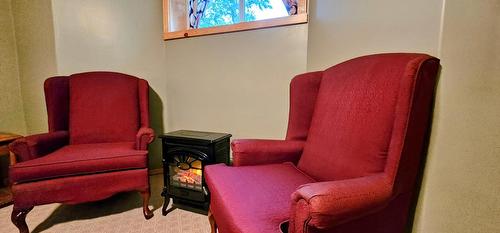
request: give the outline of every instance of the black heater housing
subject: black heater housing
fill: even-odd
[[[208,210],[210,199],[210,195],[205,183],[203,173],[204,166],[210,164],[221,163],[230,164],[230,146],[229,146],[231,134],[223,133],[207,132],[184,130],[178,130],[159,136],[162,140],[162,156],[164,183],[162,195],[165,198],[162,210],[163,215],[169,213],[167,209],[171,198],[173,199],[173,203],[176,207],[199,212]]]

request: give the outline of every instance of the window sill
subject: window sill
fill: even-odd
[[[183,38],[196,37],[206,35],[218,34],[232,32],[251,30],[257,29],[298,24],[307,23],[308,19],[308,15],[305,13],[301,14],[284,17],[249,22],[245,22],[229,25],[215,27],[196,29],[190,29],[173,32],[166,32],[162,35],[164,40],[171,40]]]

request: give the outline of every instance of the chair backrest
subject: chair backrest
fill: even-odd
[[[113,142],[130,142],[135,141],[135,137],[139,127],[149,127],[148,110],[148,85],[145,80],[129,75],[111,72],[88,72],[86,73],[74,74],[67,77],[55,77],[47,79],[45,83],[45,91],[49,123],[49,131],[68,130],[70,137],[70,144],[100,143]]]
[[[435,83],[434,78],[437,70],[438,60],[427,55],[419,54],[377,54],[353,59],[329,68],[323,72],[307,137],[307,141],[302,155],[298,165],[300,169],[319,181],[339,180],[365,176],[382,172],[386,169],[390,147],[397,142],[404,142],[406,136],[405,129],[410,119],[412,100],[415,95],[420,95],[415,90],[432,95]],[[434,60],[432,83],[423,88],[432,89],[423,92],[422,88],[416,88],[416,84],[422,73],[419,68],[428,60]],[[391,161],[398,162],[402,152],[400,150]],[[416,108],[426,109],[430,108],[430,102]],[[402,119],[403,124],[395,124],[397,119]],[[424,114],[421,118],[429,118],[428,114]],[[426,124],[418,127],[427,128]]]

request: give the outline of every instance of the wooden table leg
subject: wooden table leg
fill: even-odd
[[[0,208],[2,208],[10,205],[11,203],[12,205],[12,195],[10,187],[2,187],[4,188],[0,188]]]
[[[7,179],[7,183],[4,183],[4,181],[2,181],[2,185],[5,185],[5,187],[1,187],[0,190],[0,208],[2,208],[10,205],[11,203],[12,205],[12,196],[11,187],[8,181],[8,176]],[[15,160],[15,156],[11,151],[10,154],[10,162],[12,166],[13,158]],[[14,162],[15,165],[15,161]]]

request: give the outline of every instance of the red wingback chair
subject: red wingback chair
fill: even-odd
[[[110,72],[89,72],[65,76],[53,77],[46,80],[44,85],[49,129],[48,133],[29,136],[11,143],[9,147],[12,153],[10,171],[14,205],[11,219],[21,232],[29,232],[25,219],[26,215],[34,206],[52,203],[67,203],[72,204],[99,200],[109,197],[118,192],[137,190],[143,195],[143,214],[147,220],[154,215],[148,208],[150,193],[149,188],[147,146],[154,138],[154,133],[149,124],[148,92],[149,87],[147,81],[128,75]]]
[[[439,60],[425,54],[377,54],[353,59],[320,72],[305,73],[291,80],[289,124],[285,140],[236,140],[232,142],[233,167],[220,164],[207,166],[205,172],[207,184],[211,193],[210,218],[213,233],[217,227],[220,233],[280,233],[280,224],[289,221],[288,233],[383,233],[403,232],[408,219],[409,211],[416,184],[416,178],[428,128]]]

